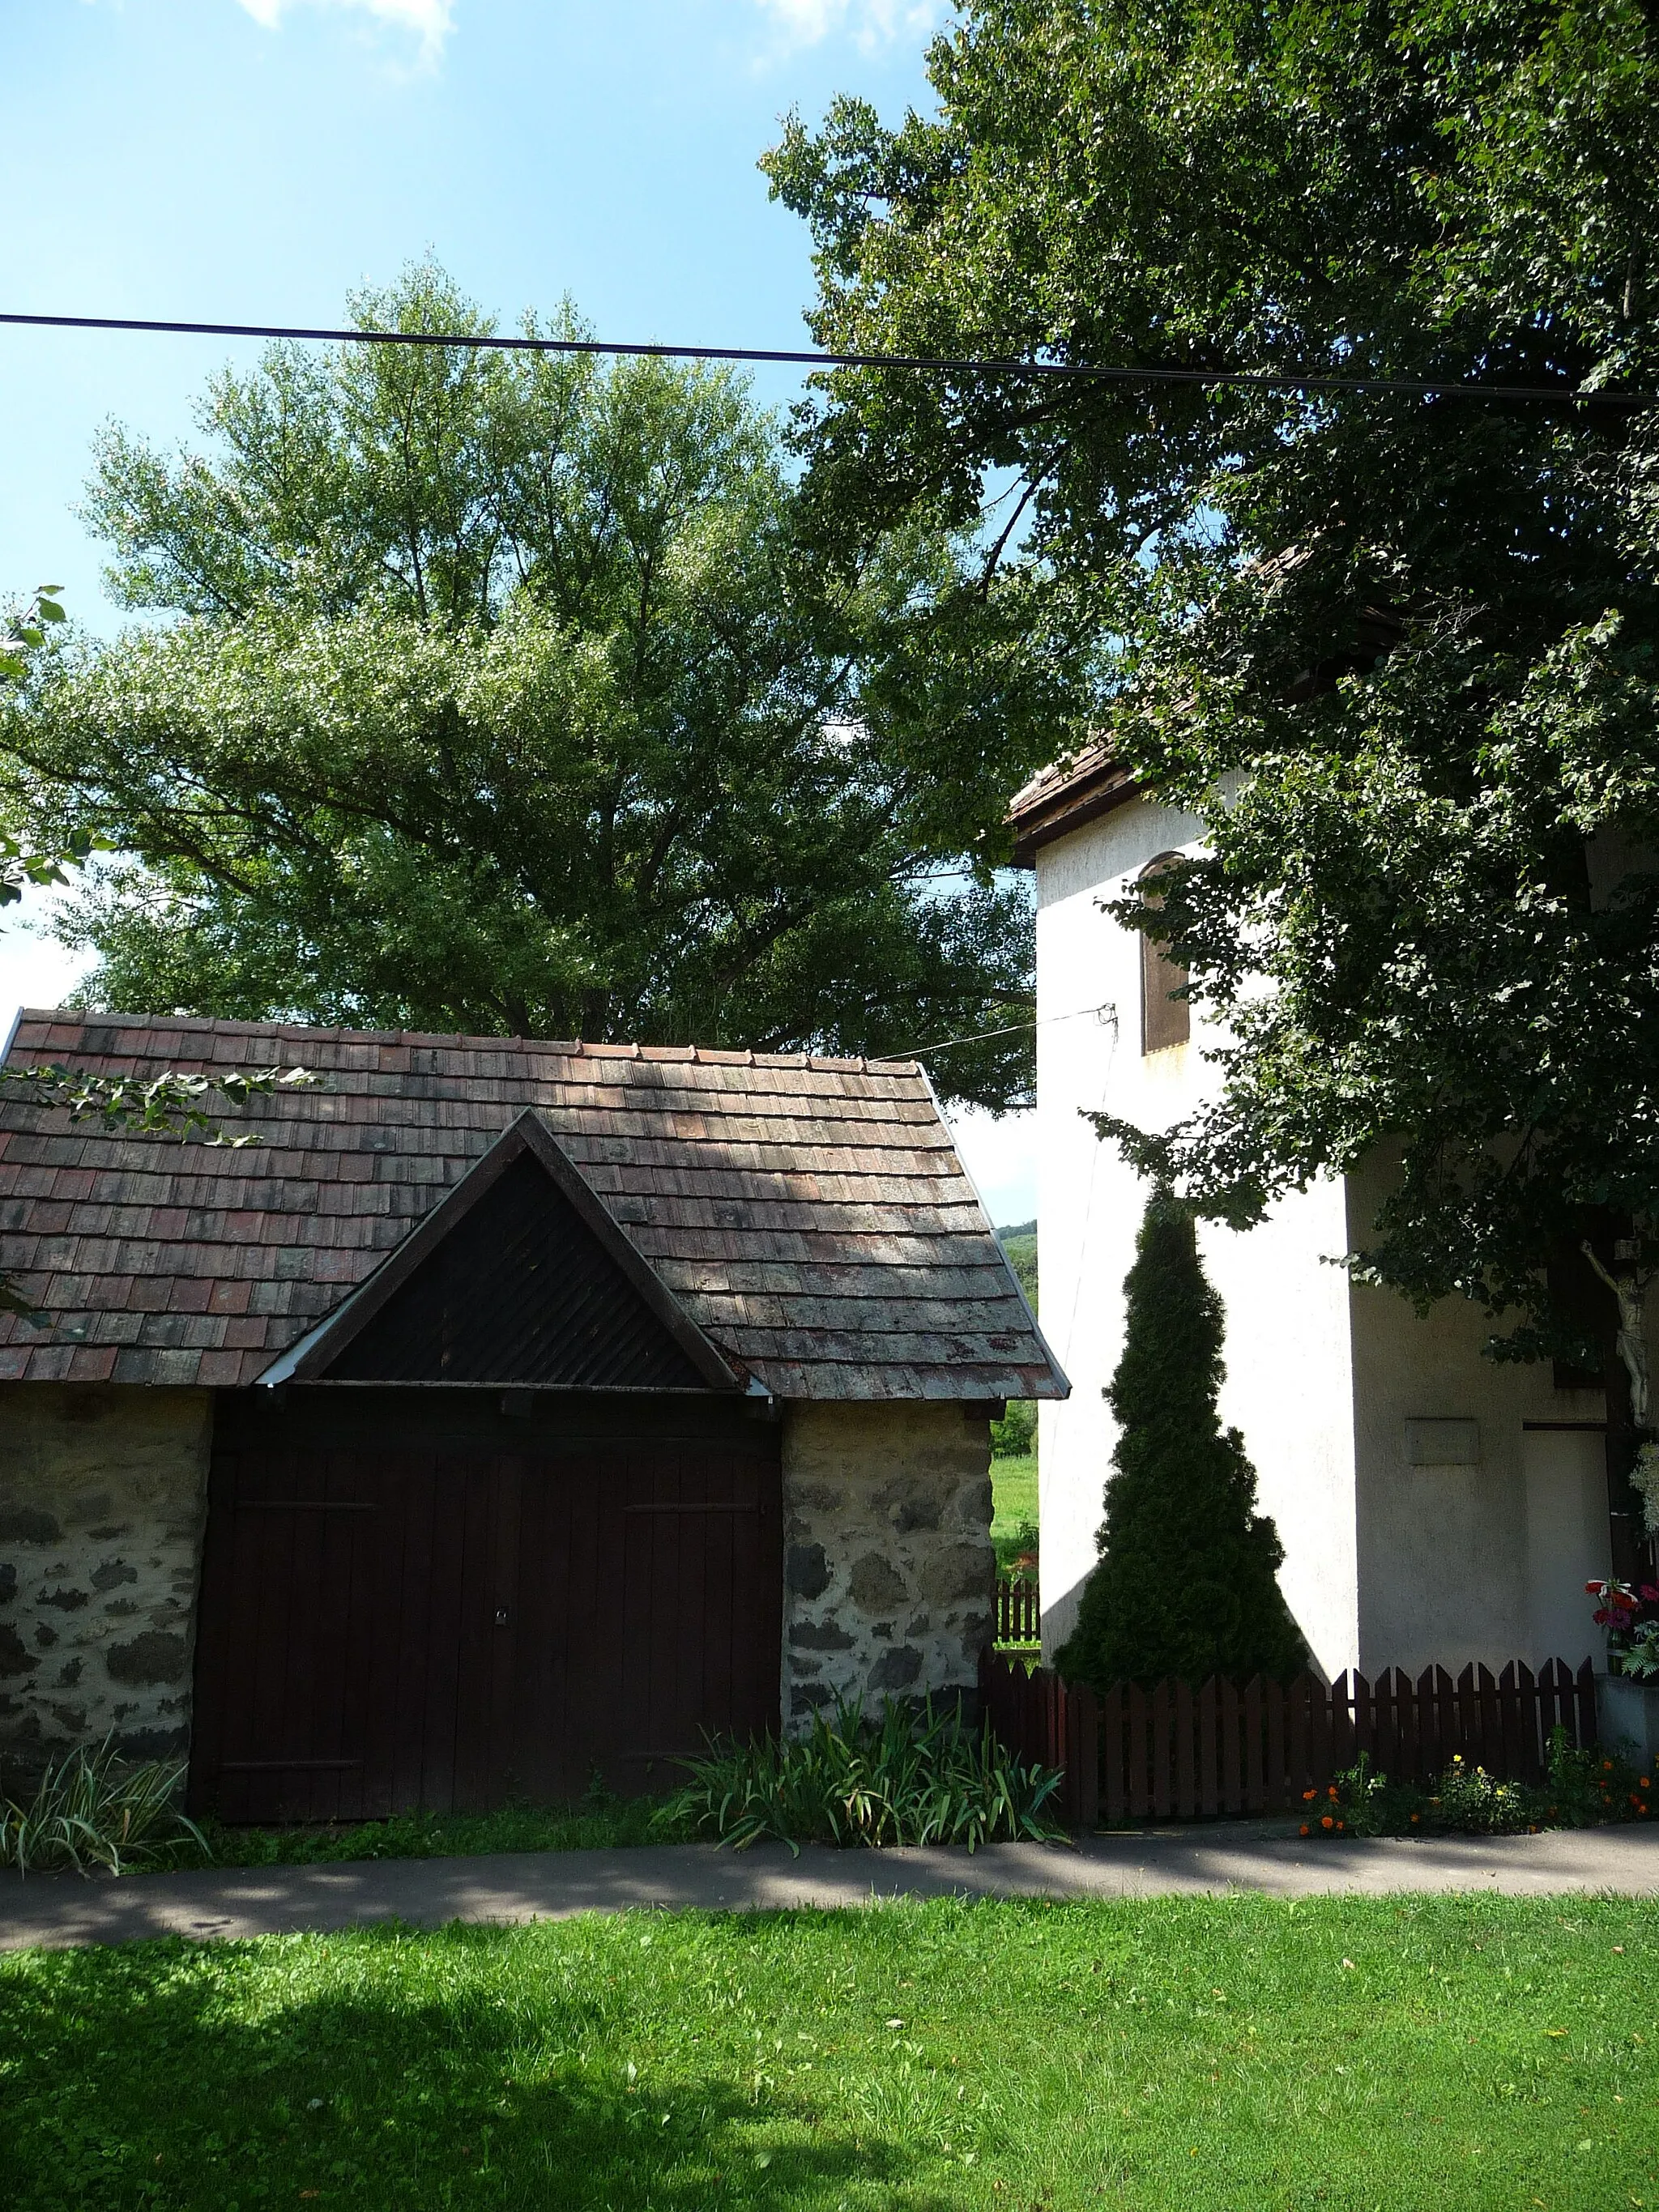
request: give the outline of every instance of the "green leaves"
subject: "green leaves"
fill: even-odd
[[[58,597],[63,587],[58,585],[40,585],[27,606],[7,619],[4,635],[0,636],[0,679],[21,680],[28,672],[27,653],[45,644],[47,628],[68,619]]]
[[[923,501],[964,528],[1012,476],[1028,501],[1029,534],[1012,550],[1040,599],[1066,592],[1097,621],[1097,657],[1054,660],[1055,756],[1091,715],[1158,797],[1203,817],[1210,854],[1113,911],[1167,940],[1212,1019],[1217,1095],[1186,1127],[1152,1135],[1101,1119],[1140,1169],[1241,1226],[1315,1176],[1398,1163],[1365,1186],[1362,1270],[1424,1302],[1460,1291],[1516,1319],[1516,1350],[1563,1340],[1544,1282],[1552,1249],[1659,1206],[1659,417],[1632,408],[1026,381],[858,371],[828,376],[800,429],[811,501],[885,527]],[[1514,0],[1283,9],[1222,0],[1174,10],[1150,0],[969,0],[929,58],[939,112],[891,127],[847,101],[813,134],[793,124],[767,164],[775,191],[812,225],[818,276],[816,334],[838,349],[1534,385],[1571,393],[1659,390],[1659,33],[1637,0],[1568,15]]]
[[[118,590],[174,620],[50,656],[25,694],[0,703],[0,811],[48,853],[94,830],[126,855],[91,880],[65,928],[102,959],[92,988],[106,1004],[351,1024],[874,1054],[1015,1025],[1030,1005],[1031,925],[1024,887],[997,879],[1005,795],[1050,744],[1071,662],[1090,649],[1073,609],[994,595],[991,629],[970,610],[976,556],[932,514],[872,538],[824,532],[804,510],[772,422],[726,370],[579,356],[471,355],[422,346],[271,351],[254,374],[217,379],[201,411],[206,452],[165,457],[118,430],[103,441],[87,512],[112,544]],[[438,270],[425,264],[355,307],[362,321],[410,331],[484,327]],[[944,1077],[951,1093],[1000,1107],[1030,1089],[1030,1041],[1024,1033],[952,1052]]]

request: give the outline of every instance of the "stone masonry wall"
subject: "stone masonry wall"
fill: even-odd
[[[794,1403],[785,1406],[782,1444],[785,1584],[781,1705],[786,1729],[799,1730],[836,1697],[861,1695],[873,1711],[884,1695],[914,1697],[975,1692],[979,1654],[992,1635],[995,1564],[988,1532],[992,1510],[988,1424],[956,1403]]]
[[[95,1745],[112,1729],[119,1747],[135,1756],[182,1756],[188,1746],[191,1664],[211,1425],[211,1398],[207,1391],[21,1383],[0,1386],[0,1765],[12,1779],[76,1743]]]

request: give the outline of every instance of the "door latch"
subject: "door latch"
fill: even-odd
[[[504,1606],[496,1607],[495,1614],[495,1622],[497,1626],[504,1626],[509,1624],[509,1609]]]

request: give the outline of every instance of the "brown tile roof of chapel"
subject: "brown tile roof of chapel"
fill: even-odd
[[[1012,797],[1006,817],[1014,832],[1013,860],[1017,866],[1031,867],[1037,850],[1125,804],[1139,794],[1140,787],[1132,771],[1125,766],[1108,740],[1100,738],[1082,747],[1078,752],[1043,769]]]
[[[917,1066],[780,1055],[310,1029],[289,1025],[28,1010],[13,1036],[10,1060],[116,1073],[304,1064],[325,1084],[258,1101],[245,1122],[265,1141],[240,1151],[106,1130],[0,1093],[0,1267],[61,1322],[43,1331],[0,1315],[0,1378],[232,1386],[249,1383],[352,1292],[526,1107],[535,1110],[627,1237],[714,1343],[782,1398],[970,1399],[1062,1395],[1066,1386],[1036,1330]]]

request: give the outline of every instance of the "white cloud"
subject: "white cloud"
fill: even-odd
[[[286,14],[299,4],[354,9],[371,16],[382,24],[410,33],[418,40],[421,61],[435,64],[453,24],[453,0],[239,0],[239,4],[263,27],[272,31],[279,28]]]
[[[833,33],[846,32],[866,52],[907,35],[921,35],[932,29],[942,10],[936,0],[754,0],[793,46],[819,43]]]

